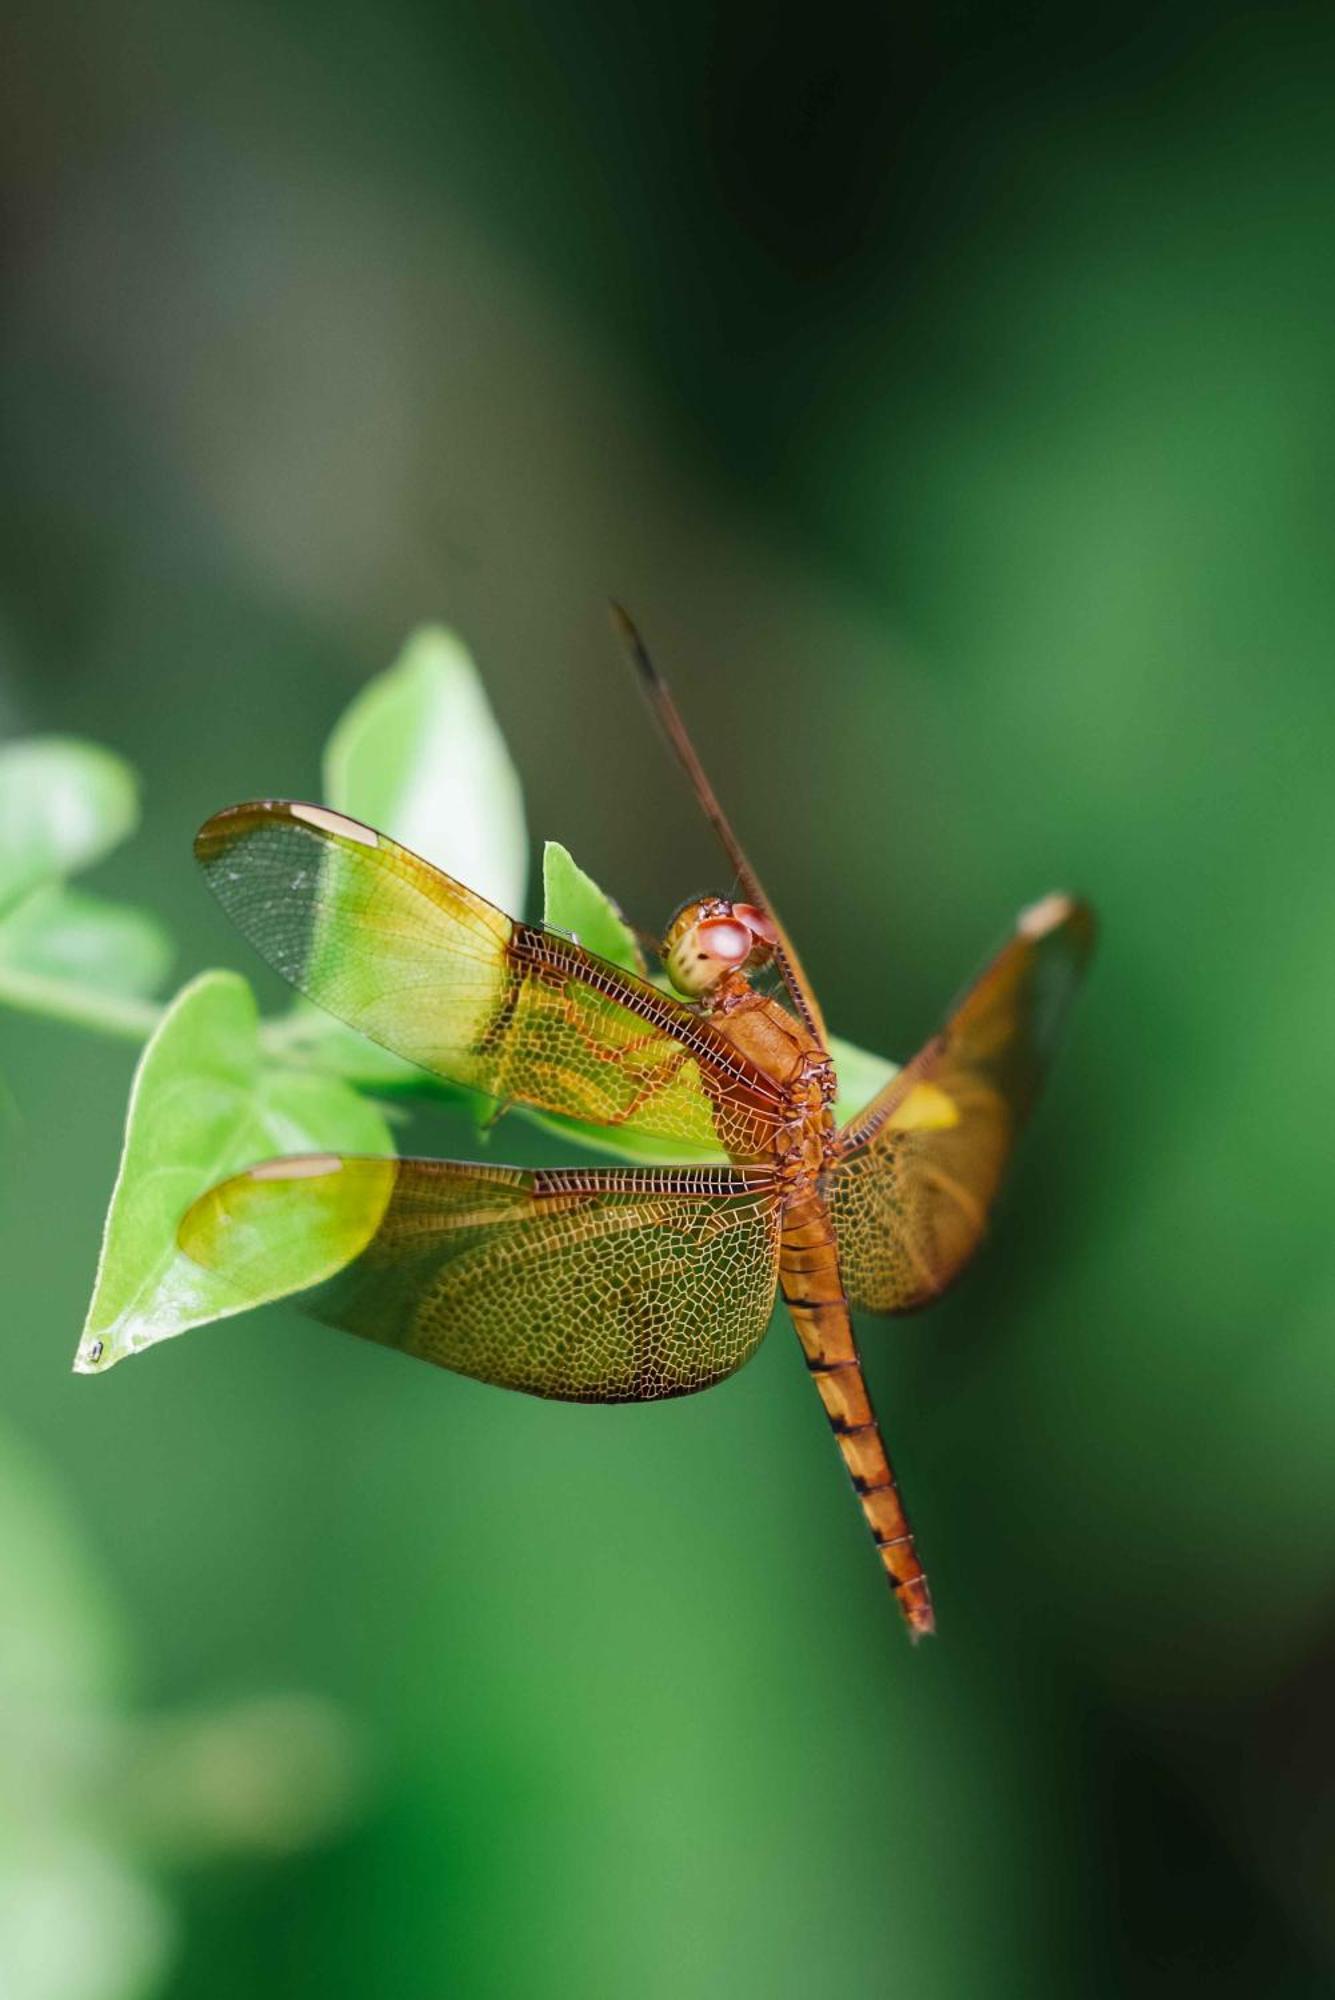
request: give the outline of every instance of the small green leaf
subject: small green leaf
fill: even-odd
[[[4,997],[4,972],[8,967],[41,979],[126,997],[146,997],[161,988],[172,959],[172,945],[159,921],[145,910],[109,902],[57,884],[48,884],[32,892],[0,922],[0,1000]]]
[[[325,793],[328,804],[384,832],[515,916],[523,915],[528,850],[521,784],[471,658],[455,635],[440,627],[423,627],[410,638],[394,666],[368,684],[338,722],[325,750]]]
[[[79,739],[50,737],[16,741],[0,747],[0,909],[8,908],[39,884],[88,867],[129,835],[139,822],[138,784],[129,766],[112,751]]]
[[[900,1065],[861,1049],[837,1037],[830,1036],[829,1051],[835,1065],[838,1086],[834,1110],[835,1126],[842,1127],[874,1097],[899,1071]]]
[[[94,1295],[74,1365],[79,1372],[98,1372],[143,1347],[318,1281],[362,1246],[310,1240],[295,1232],[267,1266],[264,1291],[248,1290],[196,1265],[177,1248],[177,1227],[188,1205],[219,1180],[268,1156],[327,1151],[392,1153],[389,1131],[378,1111],[336,1079],[265,1065],[260,1054],[257,1008],[247,982],[237,974],[213,970],[192,981],[174,1000],[141,1058],[132,1088],[122,1160],[106,1223]]]
[[[543,861],[544,899],[544,923],[572,935],[585,949],[642,979],[647,973],[637,939],[612,899],[580,868],[563,845],[550,840],[545,843]]]

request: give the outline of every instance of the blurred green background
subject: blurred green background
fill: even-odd
[[[95,885],[164,912],[182,943],[177,973],[238,964],[278,997],[194,877],[192,828],[234,797],[312,793],[328,727],[420,619],[445,618],[471,643],[525,782],[533,833],[561,838],[646,926],[720,872],[606,635],[610,593],[643,620],[842,1034],[902,1057],[1025,900],[1068,883],[1101,907],[1104,949],[986,1257],[938,1311],[865,1329],[868,1366],[938,1595],[940,1640],[910,1651],[786,1330],[736,1380],[681,1404],[616,1412],[547,1406],[423,1371],[274,1309],[191,1335],[96,1384],[68,1374],[116,1159],[133,1051],[56,1025],[0,1014],[5,1129],[0,1164],[0,1639],[24,1694],[0,1751],[0,1963],[18,2000],[265,1995],[651,1996],[1314,1995],[1335,1992],[1335,1249],[1330,1222],[1335,570],[1335,20],[1327,8],[832,6],[791,18],[761,5],[106,4],[53,0],[0,21],[5,297],[0,336],[0,733],[64,730],[112,743],[143,772],[147,818]],[[404,1140],[426,1152],[472,1151],[464,1124],[434,1110]]]

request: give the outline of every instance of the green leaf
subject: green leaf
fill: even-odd
[[[726,1163],[728,1156],[722,1148],[695,1147],[687,1149],[666,1139],[621,1128],[604,1127],[530,1110],[515,1104],[513,1110],[552,1135],[598,1153],[644,1165],[684,1164],[705,1166]]]
[[[522,914],[526,890],[528,845],[521,784],[471,658],[456,636],[439,627],[423,627],[409,639],[394,666],[368,684],[339,720],[327,744],[324,760],[324,795],[329,805],[386,833],[513,914]],[[266,1042],[364,1089],[383,1094],[421,1094],[478,1107],[481,1119],[492,1116],[492,1106],[382,1049],[302,999],[284,1019],[266,1026]]]
[[[29,738],[0,747],[0,910],[10,907],[36,886],[91,865],[130,834],[139,821],[138,784],[129,766],[112,751],[75,738]]]
[[[647,972],[637,939],[612,899],[580,868],[563,845],[550,840],[545,843],[543,859],[544,901],[544,923],[572,935],[585,949],[643,979]]]
[[[368,684],[336,725],[323,758],[325,793],[328,804],[384,832],[515,916],[523,915],[528,850],[521,784],[471,658],[455,635],[440,627],[423,627],[410,638],[394,666]]]
[[[121,1165],[108,1214],[92,1303],[75,1361],[78,1372],[99,1372],[146,1346],[318,1281],[362,1247],[347,1236],[292,1231],[265,1264],[265,1283],[248,1289],[202,1269],[178,1250],[175,1232],[187,1206],[221,1178],[269,1156],[328,1151],[392,1153],[389,1131],[378,1111],[337,1079],[270,1066],[261,1059],[255,1001],[247,982],[235,973],[209,971],[190,983],[173,1001],[144,1052],[132,1086]]]
[[[132,998],[150,995],[162,985],[171,964],[172,946],[163,927],[150,913],[130,906],[115,904],[57,884],[48,884],[32,892],[0,922],[0,999],[4,999],[4,975],[8,968],[45,980]]]
[[[281,1017],[261,1024],[261,1043],[270,1057],[304,1068],[313,1067],[378,1096],[421,1096],[463,1105],[490,1102],[398,1056],[303,998]]]

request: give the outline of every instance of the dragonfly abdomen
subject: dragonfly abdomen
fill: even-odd
[[[840,1269],[834,1231],[822,1201],[814,1195],[794,1203],[785,1217],[781,1241],[780,1284],[810,1371],[888,1577],[914,1638],[934,1630],[931,1597],[863,1374]]]

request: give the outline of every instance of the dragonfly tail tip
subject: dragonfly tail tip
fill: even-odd
[[[916,1646],[922,1638],[935,1636],[936,1628],[933,1605],[925,1577],[920,1575],[899,1593],[900,1607],[907,1625],[911,1642]]]

